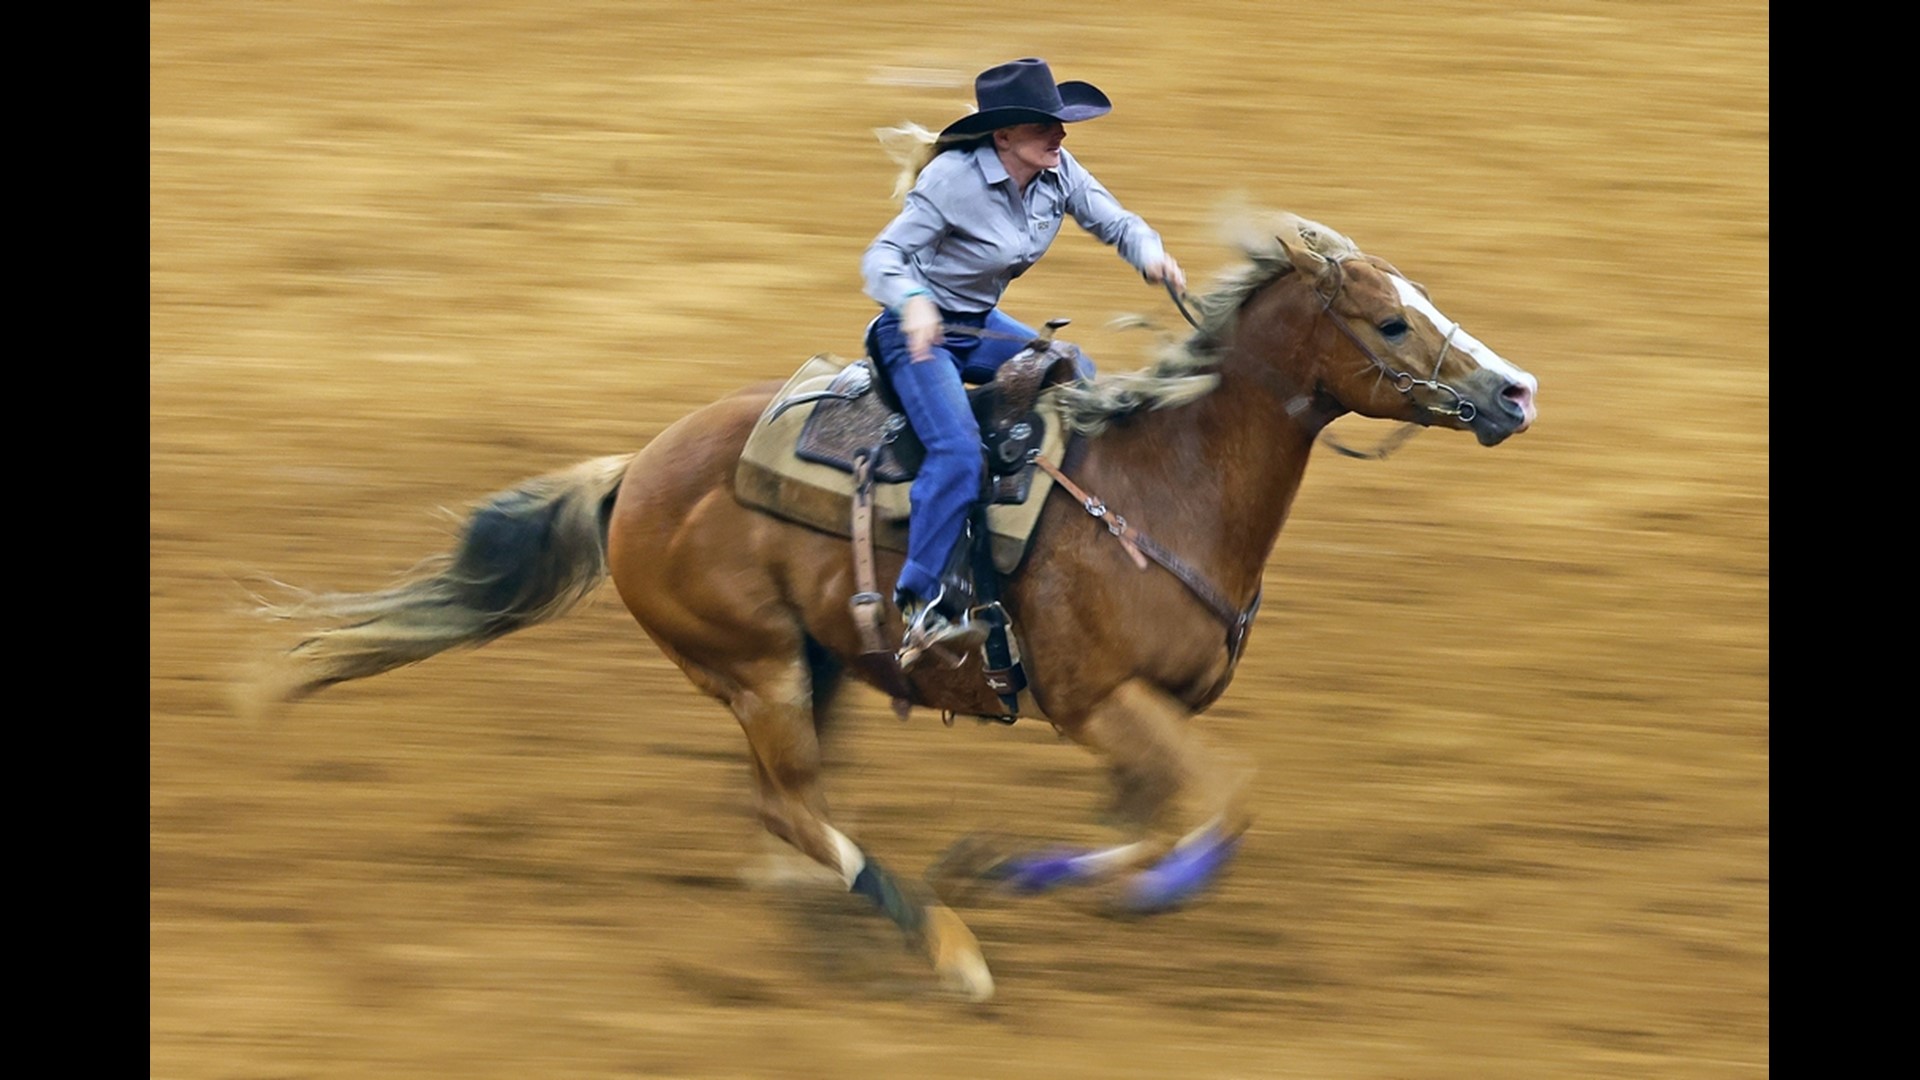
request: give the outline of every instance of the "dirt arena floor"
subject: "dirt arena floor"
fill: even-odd
[[[1643,0],[968,4],[965,24],[903,3],[180,2],[151,6],[151,1075],[156,1078],[1031,1077],[1335,1078],[1756,1077],[1770,1073],[1769,11],[1764,4]],[[967,907],[1001,988],[992,1004],[964,1007],[930,993],[926,968],[863,903],[826,887],[783,887],[752,814],[743,738],[644,639],[608,588],[567,621],[323,695],[272,724],[244,719],[228,701],[234,667],[269,639],[243,612],[252,575],[344,590],[379,586],[448,540],[450,510],[538,471],[639,446],[685,412],[744,383],[785,376],[813,351],[853,352],[869,314],[856,264],[892,206],[874,126],[958,117],[978,68],[1035,53],[1114,97],[1113,115],[1070,129],[1069,146],[1163,235],[1199,285],[1234,259],[1215,233],[1221,205],[1237,199],[1322,220],[1425,283],[1445,311],[1542,381],[1536,429],[1491,451],[1456,433],[1426,432],[1382,463],[1318,454],[1268,570],[1266,600],[1236,684],[1198,724],[1257,771],[1258,822],[1219,891],[1189,910],[1141,923],[1102,918],[1073,896]],[[833,746],[830,796],[842,826],[897,867],[920,867],[975,828],[1092,840],[1104,778],[1045,724],[944,726],[926,711],[901,724],[867,694]],[[1178,314],[1098,243],[1072,228],[1007,300],[1030,323],[1057,316],[1106,370],[1140,365],[1150,341],[1110,317]],[[1364,445],[1396,429],[1347,419],[1334,432]]]

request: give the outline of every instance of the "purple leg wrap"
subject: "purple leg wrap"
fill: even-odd
[[[1153,867],[1139,874],[1129,884],[1119,904],[1123,909],[1143,914],[1161,911],[1180,906],[1211,885],[1237,849],[1238,837],[1224,837],[1211,833],[1204,837],[1172,852]]]
[[[989,870],[989,876],[1003,882],[1007,888],[1019,893],[1036,894],[1060,887],[1086,883],[1098,875],[1098,861],[1088,858],[1090,852],[1074,849],[1050,849],[1011,857]]]

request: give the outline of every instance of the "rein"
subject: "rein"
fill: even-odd
[[[1163,280],[1163,284],[1176,307],[1183,317],[1194,330],[1204,333],[1202,326],[1193,315],[1186,304],[1184,295],[1176,290],[1170,281]]]

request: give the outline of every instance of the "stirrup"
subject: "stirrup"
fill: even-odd
[[[937,652],[947,658],[950,667],[957,667],[964,662],[966,655],[984,644],[991,629],[985,624],[965,615],[956,624],[939,608],[947,593],[944,585],[932,599],[911,601],[902,611],[907,623],[901,647],[895,656],[902,670],[909,670],[929,652]]]

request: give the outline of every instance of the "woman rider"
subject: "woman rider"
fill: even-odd
[[[1112,107],[1106,95],[1088,82],[1056,83],[1046,61],[1029,57],[989,68],[974,80],[978,110],[950,124],[936,136],[909,126],[923,149],[901,179],[910,185],[901,211],[872,242],[861,261],[866,293],[884,308],[869,332],[870,347],[927,453],[910,491],[909,551],[893,597],[907,619],[901,657],[907,667],[934,644],[969,650],[985,639],[987,629],[959,605],[947,605],[943,578],[984,481],[981,437],[965,391],[965,382],[984,383],[1038,333],[997,310],[1007,285],[1045,255],[1065,215],[1117,252],[1149,281],[1184,291],[1185,277],[1155,231],[1126,209],[1062,145],[1064,125],[1105,115]]]

